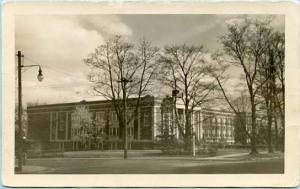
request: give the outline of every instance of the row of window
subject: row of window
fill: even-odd
[[[217,133],[219,134],[214,134],[204,133],[203,136],[206,137],[223,137],[221,138],[228,137],[233,137],[233,134],[232,133],[226,134],[221,134]]]
[[[206,130],[232,130],[233,128],[233,126],[223,126],[211,125],[205,124],[207,125],[203,125],[203,129]]]
[[[209,124],[213,125],[211,124],[224,125],[233,125],[234,121],[234,119],[232,118],[218,118],[210,116],[205,116],[203,117],[203,121],[205,124]]]
[[[234,121],[234,119],[232,118],[219,118],[212,116],[203,116],[203,120],[202,120],[204,124],[208,124],[213,125],[211,124],[222,125],[233,125]],[[172,113],[168,112],[166,113],[164,113],[163,117],[166,122],[172,120]],[[184,120],[184,115],[182,114],[177,114],[177,117],[180,122]],[[193,119],[194,123],[195,121],[196,123],[199,118],[199,114],[195,113],[197,114],[194,114]]]
[[[214,132],[218,132],[222,133],[223,132],[228,133],[226,132],[230,133],[228,132],[233,132],[234,130],[233,129],[229,130],[230,129],[226,130],[214,129],[205,129],[204,132],[208,133],[208,132],[210,133]]]
[[[119,137],[119,130],[121,129],[117,128],[110,128],[109,131],[109,136],[115,137]],[[134,136],[134,128],[132,127],[128,127],[127,130],[127,136],[132,137]]]
[[[75,137],[80,136],[82,136],[89,133],[85,130],[79,129],[80,128],[76,128],[71,130],[71,134],[72,138]],[[119,128],[109,128],[109,136],[114,137],[119,137]],[[98,136],[103,136],[101,135],[105,134],[105,128],[98,128],[96,132],[97,137]],[[128,129],[127,127],[127,135],[131,137],[132,136],[134,136],[134,129],[133,127],[129,127]]]
[[[96,122],[101,123],[105,122],[105,112],[103,111],[98,111],[100,112],[96,112],[95,117]],[[144,126],[149,126],[149,125],[151,122],[151,115],[147,112],[143,112],[143,116]],[[118,118],[116,112],[112,111],[109,116],[111,121],[116,122],[118,121]],[[75,126],[80,121],[79,117],[72,113],[72,122],[74,122]],[[129,120],[132,116],[134,112],[129,110],[127,113],[127,117]],[[91,112],[90,114],[92,115]]]

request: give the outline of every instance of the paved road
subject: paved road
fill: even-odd
[[[205,159],[183,159],[185,158],[177,159],[175,158],[171,159],[165,158],[161,159],[145,158],[134,158],[126,160],[115,158],[116,159],[104,158],[48,158],[46,159],[32,159],[27,161],[27,165],[32,166],[39,166],[46,167],[47,169],[37,173],[56,174],[181,174],[185,173],[190,174],[233,174],[237,173],[239,174],[243,173],[247,174],[258,173],[266,174],[271,173],[284,173],[284,161],[282,158],[264,159],[252,161],[223,160]]]

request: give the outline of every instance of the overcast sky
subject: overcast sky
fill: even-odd
[[[90,85],[87,79],[87,75],[89,68],[82,61],[95,47],[101,44],[109,38],[117,34],[124,36],[131,42],[136,42],[144,37],[158,47],[175,44],[186,44],[203,45],[208,52],[212,53],[219,48],[218,38],[226,31],[226,23],[242,18],[241,16],[233,15],[106,15],[66,16],[38,16],[37,15],[16,16],[15,28],[16,34],[16,51],[20,50],[25,56],[24,65],[36,64],[40,64],[43,70],[44,78],[43,82],[38,82],[36,78],[37,74],[38,68],[23,68],[23,96],[24,106],[27,102],[42,103],[74,102],[84,100],[98,100],[100,97],[94,97],[89,93]],[[273,26],[280,31],[284,31],[284,16],[274,16]],[[263,19],[267,17],[262,15],[254,17]],[[238,78],[240,74],[235,74]]]

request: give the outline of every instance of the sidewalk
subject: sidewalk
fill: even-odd
[[[128,159],[159,159],[164,160],[168,159],[173,160],[185,159],[196,160],[223,160],[227,161],[244,160],[268,159],[272,158],[281,157],[282,155],[278,153],[273,154],[269,154],[266,152],[260,152],[260,154],[255,156],[249,154],[249,152],[237,152],[229,154],[217,154],[216,156],[204,157],[200,155],[197,155],[194,157],[190,155],[176,155],[172,156],[172,155],[167,156],[162,154],[160,150],[129,150],[128,153]],[[38,159],[41,160],[46,159],[44,160],[51,159],[59,159],[63,158],[68,159],[123,159],[124,152],[121,150],[111,150],[107,151],[78,151],[64,152],[63,157],[38,158],[33,158],[32,160]]]
[[[240,157],[250,154],[248,153],[237,153],[235,154],[230,154],[222,155],[211,157],[197,158],[197,159],[201,160],[199,159],[208,160],[225,160],[230,158],[231,160],[233,159],[231,158]]]
[[[40,166],[26,165],[25,164],[22,168],[22,172],[17,172],[17,171],[14,173],[19,174],[25,174],[40,173],[45,173],[53,169],[49,168]]]
[[[260,160],[265,159],[280,158],[284,155],[280,153],[276,153],[270,154],[267,152],[260,152],[259,154],[255,155],[250,155],[249,152],[245,152],[243,153],[239,153],[229,154],[217,156],[212,157],[198,158],[196,159],[211,160]]]
[[[63,153],[63,157],[68,158],[120,158],[118,157],[122,158],[124,153],[124,151],[122,150],[112,150],[102,151],[96,150],[92,150],[90,151],[75,151],[65,152]],[[159,150],[129,150],[128,152],[128,156],[131,157],[142,157],[157,156],[161,154],[161,151]]]

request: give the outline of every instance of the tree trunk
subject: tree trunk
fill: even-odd
[[[274,117],[275,129],[275,149],[278,150],[279,150],[279,146],[278,139],[279,139],[278,134],[278,125],[276,117]]]
[[[185,144],[185,150],[189,152],[191,152],[191,132],[190,117],[188,109],[188,104],[186,104],[185,107],[185,136],[184,140]]]
[[[270,111],[271,111],[269,107],[267,107],[267,117],[268,117],[267,121],[267,125],[268,135],[267,139],[268,145],[268,151],[269,153],[273,153],[272,142],[272,116]]]
[[[251,150],[250,154],[258,154],[257,148],[256,145],[256,141],[257,143],[256,138],[256,109],[254,100],[254,96],[252,95],[250,96],[251,106],[251,128],[252,126],[251,131]]]

